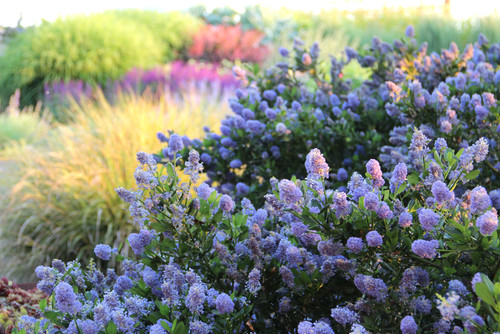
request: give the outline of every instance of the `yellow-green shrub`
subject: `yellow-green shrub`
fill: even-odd
[[[110,11],[105,13],[115,17],[117,20],[130,22],[138,27],[142,31],[148,31],[156,38],[157,42],[156,47],[160,49],[164,61],[171,61],[183,56],[192,42],[194,36],[203,24],[201,20],[189,14],[176,11],[172,12],[160,12],[149,10],[129,9],[125,10]]]
[[[0,238],[2,271],[6,270],[5,274],[14,279],[26,279],[33,275],[34,266],[49,263],[54,258],[69,260],[79,257],[85,262],[91,255],[96,244],[103,243],[118,246],[134,227],[129,221],[128,212],[114,190],[118,186],[129,188],[134,186],[133,172],[136,165],[136,152],[156,152],[163,146],[156,138],[156,132],[171,129],[192,137],[200,137],[204,124],[216,128],[228,107],[202,96],[189,94],[181,99],[167,96],[160,100],[145,96],[141,97],[121,95],[115,105],[110,105],[102,96],[97,104],[85,103],[80,107],[76,106],[70,111],[74,116],[74,121],[68,125],[60,126],[53,130],[43,145],[21,147],[17,153],[9,157],[17,165],[4,171],[3,177],[13,180],[20,180],[9,190],[4,192],[5,196],[0,203]]]

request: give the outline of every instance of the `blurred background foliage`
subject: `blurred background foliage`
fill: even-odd
[[[216,8],[210,11],[203,6],[195,6],[184,12],[162,12],[135,9],[106,11],[98,14],[70,16],[24,29],[18,27],[5,30],[0,53],[0,100],[4,109],[11,95],[20,87],[22,106],[33,104],[42,99],[44,84],[56,81],[82,80],[92,86],[106,86],[110,80],[117,80],[133,68],[147,69],[170,61],[194,59],[220,63],[226,60],[271,64],[275,60],[277,47],[291,45],[293,38],[299,37],[309,45],[316,41],[337,58],[346,46],[361,48],[368,47],[374,35],[386,41],[396,40],[407,25],[412,24],[417,32],[417,42],[429,42],[429,50],[439,52],[454,40],[461,49],[468,43],[476,39],[481,31],[489,40],[498,40],[500,31],[496,15],[472,18],[459,21],[427,8],[342,11],[332,10],[310,13],[293,10],[265,10],[258,6],[250,6],[240,13],[228,7]],[[328,52],[322,55],[328,61]]]

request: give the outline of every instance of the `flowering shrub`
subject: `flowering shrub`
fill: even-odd
[[[350,82],[342,79],[342,69],[346,62],[332,57],[331,73],[327,74],[317,71],[319,47],[316,43],[307,51],[300,42],[296,41],[294,48],[293,66],[287,62],[281,62],[269,69],[261,76],[247,74],[243,69],[235,68],[235,75],[247,83],[247,87],[236,91],[236,96],[228,101],[234,113],[222,122],[220,128],[221,136],[210,131],[199,148],[209,178],[218,184],[220,192],[235,193],[241,198],[247,196],[253,201],[261,202],[269,187],[264,181],[271,177],[282,178],[292,175],[304,176],[300,163],[312,147],[317,147],[327,156],[335,174],[330,180],[344,182],[347,178],[347,173],[371,157],[377,156],[378,149],[386,140],[378,132],[388,132],[392,127],[380,105],[381,99],[371,95],[363,96],[360,89],[350,91]],[[288,50],[280,49],[285,61],[291,57]],[[181,155],[186,156],[189,150],[184,150]]]
[[[405,38],[391,45],[374,39],[372,48],[361,53],[346,47],[347,60],[332,58],[329,75],[317,70],[319,50],[317,43],[306,51],[298,40],[294,48],[294,65],[279,63],[260,77],[235,67],[235,75],[248,83],[229,103],[235,114],[222,121],[221,135],[209,131],[203,141],[169,132],[156,134],[160,141],[169,144],[158,154],[137,153],[136,189],[116,188],[117,195],[127,204],[136,230],[126,238],[134,256],[125,256],[116,245],[97,244],[93,251],[100,261],[121,261],[121,270],[100,271],[92,260],[85,268],[76,261],[37,267],[38,288],[53,297],[51,305],[43,303],[44,319],[24,318],[19,328],[27,333],[36,327],[46,332],[85,333],[225,333],[229,332],[282,333],[490,333],[500,331],[500,242],[498,236],[499,193],[494,172],[496,155],[491,135],[499,121],[494,87],[486,80],[484,88],[466,84],[460,93],[477,94],[464,103],[463,122],[476,122],[477,130],[452,133],[446,139],[440,136],[442,111],[451,109],[448,99],[461,74],[474,78],[475,61],[445,49],[441,55],[425,56],[425,45],[417,49],[412,27],[408,27]],[[342,76],[343,65],[354,60],[371,69],[371,78],[355,89]],[[206,166],[210,182],[198,184]],[[496,67],[495,46],[486,49]],[[285,59],[290,57],[288,49],[279,50]],[[176,171],[181,165],[185,180]],[[480,41],[474,51],[487,43]]]
[[[305,159],[306,179],[270,179],[272,193],[266,195],[264,207],[258,209],[246,198],[237,210],[232,198],[204,184],[192,189],[203,167],[198,152],[191,148],[183,173],[189,176],[190,182],[182,183],[169,157],[192,143],[173,133],[162,156],[155,156],[141,152],[137,154],[139,165],[135,172],[137,190],[116,189],[119,196],[129,205],[134,223],[141,231],[129,235],[128,242],[136,256],[126,259],[108,245],[96,245],[95,254],[104,262],[114,257],[122,261],[122,273],[111,270],[101,274],[92,263],[83,269],[77,262],[63,263],[57,260],[52,267],[37,267],[38,288],[54,297],[51,305],[42,304],[46,317],[37,325],[50,333],[54,325],[63,327],[67,333],[130,332],[166,333],[255,332],[340,333],[394,332],[399,327],[402,333],[433,332],[490,332],[499,330],[498,293],[489,278],[498,280],[499,250],[497,213],[485,188],[478,186],[461,196],[456,196],[456,188],[469,180],[470,171],[457,162],[464,153],[447,148],[440,150],[427,148],[427,142],[415,135],[409,149],[422,157],[422,170],[401,163],[393,170],[389,179],[385,179],[378,162],[372,158],[366,165],[366,174],[353,173],[345,191],[329,189],[324,182],[330,168],[319,150],[312,149]],[[442,166],[444,175],[454,175],[448,183],[433,179],[428,168],[433,162]],[[486,158],[483,152],[477,149],[472,156],[478,164]],[[25,318],[22,328],[29,330],[37,320]]]
[[[411,75],[412,71],[397,71],[396,82],[386,81],[389,92],[389,100],[385,105],[388,115],[397,121],[397,126],[393,130],[390,140],[394,147],[382,147],[384,164],[393,165],[409,158],[401,144],[407,141],[406,134],[410,128],[417,126],[421,128],[430,139],[444,138],[449,146],[455,149],[465,148],[465,152],[461,162],[465,164],[475,148],[471,144],[484,136],[491,149],[485,153],[489,156],[481,167],[482,171],[479,183],[490,184],[494,187],[500,186],[498,179],[500,175],[500,159],[497,148],[500,137],[500,119],[496,100],[500,95],[498,84],[500,80],[500,73],[495,71],[499,55],[494,44],[490,49],[484,37],[480,36],[479,42],[475,46],[469,45],[461,55],[453,44],[450,50],[445,50],[439,59],[434,54],[432,58],[419,56],[413,62],[417,75]],[[429,73],[422,72],[423,62],[430,62]],[[423,88],[421,83],[427,83],[428,89]],[[462,70],[452,74],[457,67]],[[436,141],[436,145],[440,145],[441,139]]]
[[[232,61],[239,60],[243,62],[259,63],[263,62],[268,53],[268,48],[260,42],[264,39],[264,34],[256,30],[242,30],[239,25],[234,26],[224,25],[207,25],[201,29],[195,36],[192,44],[188,52],[189,57],[198,60],[219,63],[225,59]]]
[[[499,96],[496,68],[500,58],[498,44],[489,44],[482,35],[475,45],[468,45],[462,54],[454,44],[440,54],[427,55],[427,44],[416,45],[414,28],[410,27],[406,32],[406,37],[389,44],[374,38],[370,49],[359,52],[349,47],[345,49],[346,60],[332,57],[329,73],[324,73],[318,60],[320,49],[316,43],[307,51],[300,41],[295,41],[293,58],[287,49],[280,49],[283,60],[259,76],[250,69],[234,68],[235,75],[247,85],[238,91],[229,103],[234,113],[221,122],[220,135],[209,132],[199,148],[208,175],[221,192],[234,194],[240,198],[247,197],[258,202],[269,188],[263,181],[272,177],[280,178],[292,176],[305,177],[299,163],[313,146],[325,153],[333,172],[328,181],[341,187],[352,172],[359,169],[371,158],[379,156],[382,164],[390,169],[401,162],[411,163],[413,159],[405,148],[417,126],[431,141],[443,137],[453,149],[465,148],[483,137],[495,149],[500,135],[496,130],[500,123],[496,100]],[[484,171],[475,183],[498,188],[499,158],[493,149],[479,168]],[[343,76],[343,66],[352,61],[357,61],[371,72],[370,78],[355,88]],[[472,147],[463,158],[470,157]],[[189,150],[183,150],[182,155],[186,157]]]

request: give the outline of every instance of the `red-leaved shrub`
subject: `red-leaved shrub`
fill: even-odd
[[[269,53],[269,48],[261,42],[265,35],[261,32],[256,30],[242,30],[239,25],[234,26],[220,25],[207,25],[201,29],[195,36],[192,45],[189,50],[189,56],[194,59],[212,62],[220,62],[225,59],[232,61],[238,60],[245,62],[262,63]]]

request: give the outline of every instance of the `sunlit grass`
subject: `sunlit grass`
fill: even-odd
[[[12,143],[8,148],[10,163],[15,163],[15,167],[4,170],[4,177],[17,181],[1,202],[0,217],[2,255],[0,260],[2,264],[1,273],[19,281],[29,279],[36,265],[47,264],[54,258],[66,260],[81,258],[85,263],[93,254],[93,246],[98,243],[106,243],[117,247],[135,227],[130,223],[127,208],[114,192],[115,187],[135,188],[133,173],[137,164],[136,153],[140,151],[157,152],[164,146],[155,138],[158,131],[173,130],[178,133],[193,138],[201,136],[205,124],[215,129],[228,110],[227,103],[215,100],[206,95],[192,92],[181,96],[165,96],[159,99],[146,96],[120,95],[115,103],[109,104],[102,95],[97,102],[85,102],[79,106],[75,104],[68,112],[73,121],[66,125],[61,125],[51,130],[45,141],[40,144],[23,146]]]
[[[0,114],[0,150],[6,146],[8,142],[15,141],[25,144],[34,142],[46,136],[50,128],[48,112],[41,112],[41,105],[39,104],[34,107],[27,107],[20,110],[19,107],[19,90],[11,97],[9,105],[6,109],[5,112]]]

